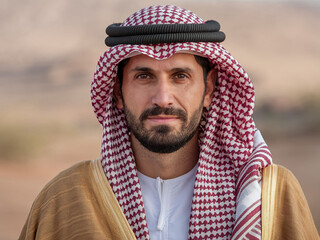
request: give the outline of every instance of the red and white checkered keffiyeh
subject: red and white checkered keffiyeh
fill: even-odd
[[[149,239],[148,231],[141,192],[135,162],[131,148],[124,112],[115,106],[113,98],[113,88],[116,77],[118,63],[125,58],[138,54],[145,54],[152,58],[160,60],[165,59],[178,52],[194,53],[208,58],[218,69],[218,79],[211,105],[208,109],[204,109],[203,117],[200,126],[201,132],[199,141],[200,147],[199,165],[196,178],[189,232],[189,239],[230,239],[232,234],[238,236],[244,233],[234,231],[242,231],[241,221],[236,220],[236,198],[241,190],[241,186],[235,186],[241,169],[245,169],[243,178],[245,183],[260,179],[260,169],[270,164],[270,155],[265,144],[260,145],[254,150],[253,140],[255,127],[252,117],[254,105],[254,92],[253,85],[247,74],[237,61],[218,43],[206,42],[190,42],[186,43],[178,43],[147,45],[119,45],[109,48],[100,58],[94,76],[91,90],[92,104],[96,115],[103,128],[102,152],[101,157],[104,170],[117,199],[130,225],[138,239]],[[204,23],[203,20],[190,11],[174,6],[153,6],[145,8],[135,13],[126,19],[122,25],[127,26],[156,24]],[[249,162],[253,167],[246,168]],[[263,158],[259,152],[264,151]],[[258,223],[259,218],[253,225]]]

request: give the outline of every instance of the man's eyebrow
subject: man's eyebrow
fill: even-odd
[[[151,68],[147,67],[140,67],[138,66],[130,70],[130,72],[142,71],[143,72],[151,72],[155,71]]]
[[[192,69],[188,67],[177,67],[179,68],[174,68],[169,71],[171,72],[192,72]]]
[[[157,70],[147,67],[140,67],[138,66],[130,70],[130,72],[140,71],[145,72],[153,72]],[[192,69],[188,67],[176,67],[178,68],[173,68],[168,71],[169,72],[192,72]]]

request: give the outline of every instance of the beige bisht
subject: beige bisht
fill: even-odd
[[[262,209],[261,213],[262,217],[262,240],[307,240],[320,239],[316,228],[307,202],[299,183],[292,173],[284,167],[273,164],[263,170],[262,201]]]
[[[80,163],[61,173],[46,185],[35,201],[32,207],[26,223],[19,238],[20,240],[43,239],[57,240],[62,239],[92,240],[109,239],[136,239],[113,193],[102,169],[100,160],[81,162]]]
[[[87,239],[95,240],[102,239],[136,239],[107,181],[99,160],[87,161],[76,165],[60,174],[47,184],[35,201],[26,223],[21,233],[19,240],[45,239],[78,239],[76,240]],[[278,239],[285,240],[305,240],[319,239],[318,234],[305,198],[299,184],[291,172],[284,168],[273,164],[265,169],[263,173],[262,208],[262,240]]]

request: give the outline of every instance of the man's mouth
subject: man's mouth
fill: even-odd
[[[182,109],[168,108],[162,108],[158,106],[156,106],[156,107],[145,110],[141,115],[139,119],[142,121],[146,120],[148,122],[157,124],[162,123],[168,123],[173,122],[179,120],[184,122],[188,119],[185,113]]]
[[[159,124],[163,124],[173,122],[180,119],[180,117],[179,116],[171,115],[167,115],[161,114],[159,115],[152,115],[147,117],[147,120],[153,123]]]

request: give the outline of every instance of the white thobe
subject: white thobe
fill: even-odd
[[[147,223],[151,240],[184,240],[188,239],[188,233],[194,187],[195,180],[197,169],[197,165],[190,171],[183,175],[173,179],[163,180],[159,177],[155,179],[144,175],[138,171],[138,176],[140,182],[146,216]]]

